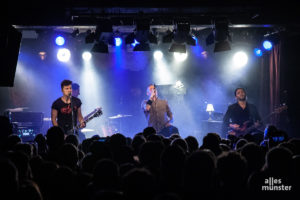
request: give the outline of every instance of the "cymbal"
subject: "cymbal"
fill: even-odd
[[[110,119],[115,119],[127,117],[131,117],[132,115],[119,114],[114,116],[108,117]]]
[[[84,133],[87,132],[93,132],[94,130],[95,129],[90,129],[84,128],[80,131]]]

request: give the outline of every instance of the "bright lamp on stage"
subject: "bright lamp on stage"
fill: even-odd
[[[212,116],[211,118],[212,113],[214,110],[213,104],[207,104],[206,111],[207,112],[209,113],[209,119],[207,120],[212,120]]]
[[[188,57],[187,53],[180,53],[174,52],[174,56],[175,60],[179,62],[183,62],[185,59],[186,61],[187,55]]]
[[[69,50],[65,48],[61,48],[63,49],[59,49],[57,55],[57,59],[62,62],[68,62],[71,56],[71,54]]]
[[[121,46],[122,44],[122,39],[120,37],[116,37],[115,40],[115,45],[117,46]]]
[[[87,52],[83,52],[82,56],[83,60],[88,61],[91,59],[92,55],[91,53],[86,51]]]
[[[247,64],[248,60],[248,57],[246,53],[242,52],[237,52],[233,57],[233,62],[234,66],[238,68],[243,67]]]
[[[153,55],[156,61],[157,60],[161,60],[163,57],[163,53],[160,51],[155,51]]]

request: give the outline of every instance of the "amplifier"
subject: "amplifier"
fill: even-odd
[[[44,114],[41,112],[15,112],[7,111],[5,114],[9,119],[12,124],[17,125],[17,127],[36,127],[41,128],[43,124],[43,122]]]

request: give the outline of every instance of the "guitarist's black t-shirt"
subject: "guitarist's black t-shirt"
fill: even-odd
[[[68,130],[72,129],[72,116],[71,103],[67,104],[68,103],[63,102],[61,98],[59,98],[55,101],[54,101],[51,108],[57,110],[58,112],[57,120],[59,127],[61,127],[64,131],[66,134]],[[72,97],[72,104],[74,116],[74,123],[76,126],[77,122],[77,112],[81,105],[81,100],[75,97]]]
[[[252,125],[253,123],[257,121],[261,121],[259,114],[255,105],[247,102],[246,105],[245,109],[244,109],[237,103],[233,104],[229,106],[225,115],[224,114],[223,123],[223,131],[226,132],[228,127],[229,127],[229,124],[239,124],[241,127],[244,123],[245,122],[249,122],[248,125]]]

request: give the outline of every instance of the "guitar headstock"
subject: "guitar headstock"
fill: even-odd
[[[98,109],[97,107],[94,111],[94,112],[93,116],[96,117],[97,117],[103,114],[102,108],[100,106]]]
[[[283,105],[279,107],[274,110],[274,113],[279,113],[283,111],[288,109],[287,105]]]

